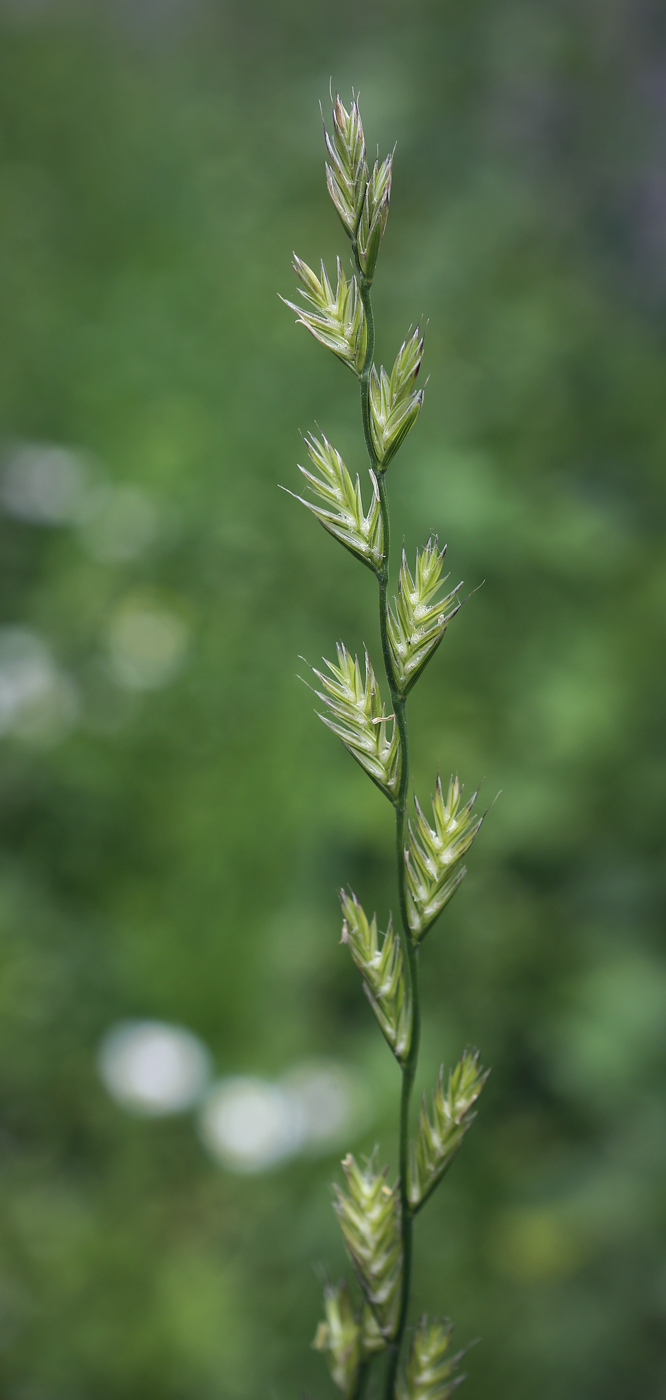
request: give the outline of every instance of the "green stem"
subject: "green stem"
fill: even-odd
[[[362,418],[365,441],[372,468],[375,473],[378,469],[378,460],[371,434],[370,417],[369,390],[370,376],[373,363],[375,340],[375,328],[370,293],[370,287],[360,267],[356,244],[352,244],[367,327],[367,345],[364,365],[360,380]],[[385,537],[384,567],[388,576],[388,542]]]
[[[360,1364],[357,1374],[355,1387],[350,1400],[363,1400],[369,1375],[370,1361],[366,1360]]]
[[[360,268],[355,243],[353,245],[360,289],[367,325],[367,352],[360,383],[363,426],[368,455],[377,480],[383,529],[384,555],[381,568],[377,573],[379,588],[379,616],[383,661],[400,742],[400,785],[395,801],[396,825],[396,857],[401,919],[399,931],[407,993],[412,1013],[412,1021],[409,1051],[402,1067],[399,1138],[399,1180],[403,1261],[400,1307],[395,1336],[389,1348],[385,1382],[385,1400],[393,1400],[398,1366],[407,1318],[411,1287],[413,1244],[413,1215],[408,1196],[409,1138],[409,1109],[419,1051],[420,1029],[420,1003],[418,973],[418,950],[414,943],[408,921],[405,858],[405,828],[409,778],[409,747],[405,697],[401,696],[395,675],[388,631],[388,596],[390,541],[390,520],[385,474],[379,463],[372,438],[370,420],[369,384],[374,352],[375,332],[369,285]]]

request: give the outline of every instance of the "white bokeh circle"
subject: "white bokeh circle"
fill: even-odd
[[[101,1078],[111,1096],[125,1108],[146,1116],[162,1116],[183,1112],[195,1105],[206,1089],[210,1075],[210,1058],[204,1045],[193,1033],[181,1027],[156,1021],[145,1020],[121,1023],[106,1033],[100,1046],[98,1065]]]

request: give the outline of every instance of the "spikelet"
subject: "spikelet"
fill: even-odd
[[[321,442],[311,434],[305,439],[310,459],[321,475],[317,476],[299,464],[299,469],[312,492],[325,504],[324,508],[290,492],[313,513],[320,523],[352,553],[375,572],[380,568],[384,557],[383,531],[378,491],[375,476],[370,472],[373,494],[367,516],[364,511],[359,476],[354,484],[340,455],[322,434]]]
[[[313,671],[324,688],[314,693],[328,706],[330,713],[319,716],[330,730],[340,738],[347,749],[387,797],[393,802],[400,780],[399,742],[395,719],[386,716],[374,671],[366,651],[364,678],[357,657],[353,657],[342,642],[337,647],[337,665],[325,660],[330,676],[313,667]]]
[[[347,280],[342,270],[341,260],[337,258],[337,287],[334,293],[323,263],[321,265],[321,279],[294,253],[293,266],[302,284],[302,295],[313,311],[281,298],[297,315],[298,322],[304,325],[318,341],[330,349],[359,376],[363,370],[367,346],[367,325],[357,281],[354,276]]]
[[[348,1400],[354,1392],[358,1376],[359,1364],[386,1347],[386,1341],[381,1332],[371,1308],[364,1302],[359,1316],[354,1311],[346,1282],[342,1281],[337,1285],[327,1285],[324,1290],[325,1319],[319,1323],[312,1344],[313,1348],[325,1354],[331,1376]]]
[[[468,1048],[455,1069],[450,1071],[446,1090],[444,1086],[444,1067],[440,1069],[437,1086],[433,1098],[431,1119],[428,1109],[427,1097],[424,1093],[419,1118],[416,1145],[412,1144],[408,1188],[409,1201],[414,1211],[420,1209],[442,1177],[462,1144],[463,1138],[477,1115],[472,1110],[490,1073],[479,1066],[479,1052]]]
[[[370,424],[373,443],[380,468],[384,470],[401,445],[407,434],[416,421],[422,405],[424,392],[414,390],[414,382],[419,371],[423,352],[423,340],[418,326],[411,337],[402,344],[389,377],[383,365],[378,373],[373,365],[370,377]]]
[[[402,1264],[399,1201],[397,1187],[389,1188],[386,1182],[388,1167],[376,1173],[372,1159],[361,1170],[350,1153],[342,1162],[347,1184],[347,1192],[336,1186],[335,1208],[347,1247],[365,1296],[383,1336],[389,1340],[394,1336],[399,1307]]]
[[[357,241],[359,261],[367,283],[371,283],[373,277],[380,246],[388,218],[391,187],[393,157],[389,156],[381,164],[376,160],[368,181],[358,230]]]
[[[397,1390],[398,1400],[447,1400],[465,1377],[461,1374],[455,1377],[454,1372],[465,1352],[448,1356],[448,1351],[452,1325],[446,1322],[430,1321],[424,1314],[413,1334],[410,1351],[403,1376],[399,1378]]]
[[[349,113],[345,108],[340,98],[337,94],[332,111],[333,132],[330,137],[324,126],[324,137],[330,164],[326,163],[326,176],[329,193],[345,229],[350,238],[355,235],[364,205],[368,175],[365,141],[357,99],[353,99]]]
[[[398,1061],[403,1062],[411,1043],[411,1008],[405,985],[401,945],[390,920],[380,947],[376,915],[369,921],[355,895],[342,890],[340,896],[344,919],[341,941],[348,944],[353,959],[363,978],[364,989],[381,1030]]]
[[[431,829],[415,797],[416,819],[414,825],[408,822],[409,840],[405,856],[407,875],[407,903],[409,923],[416,941],[420,941],[453,895],[467,872],[461,864],[462,858],[470,847],[484,819],[471,813],[477,793],[461,807],[461,789],[457,777],[450,782],[445,803],[439,776],[432,805],[435,826]]]
[[[346,1283],[342,1282],[337,1285],[327,1285],[324,1291],[325,1320],[319,1323],[312,1345],[315,1349],[324,1352],[332,1378],[347,1398],[354,1392],[361,1354],[361,1327],[356,1319]]]
[[[401,694],[406,696],[418,679],[439,645],[450,621],[460,609],[461,604],[458,595],[461,583],[443,598],[436,599],[436,595],[448,576],[441,580],[441,573],[446,547],[439,551],[437,536],[431,536],[424,550],[417,550],[415,576],[411,575],[404,548],[402,552],[398,596],[394,600],[394,608],[389,610],[388,630],[395,675]]]
[[[365,1301],[361,1315],[361,1346],[364,1359],[386,1348],[386,1340],[382,1334],[374,1314],[369,1305]]]

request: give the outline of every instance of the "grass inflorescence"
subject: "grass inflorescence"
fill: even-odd
[[[441,1180],[473,1121],[475,1104],[487,1078],[476,1051],[467,1049],[446,1079],[443,1065],[429,1105],[425,1095],[415,1132],[411,1120],[411,1097],[420,1049],[419,951],[421,942],[465,877],[463,861],[483,821],[474,810],[475,796],[463,803],[458,777],[451,779],[446,795],[437,777],[431,826],[415,798],[415,819],[408,822],[409,764],[407,697],[431,660],[460,605],[459,586],[442,593],[444,550],[432,535],[417,555],[413,574],[403,549],[396,598],[389,600],[390,523],[386,470],[419,417],[425,392],[416,385],[425,346],[419,326],[407,334],[390,371],[374,363],[375,328],[370,291],[389,211],[393,154],[370,168],[357,98],[347,111],[338,95],[333,105],[331,134],[325,128],[327,188],[352,248],[349,277],[338,257],[334,287],[322,263],[320,278],[295,254],[293,266],[301,285],[302,305],[287,302],[314,337],[347,365],[359,382],[363,433],[369,461],[368,507],[358,475],[354,481],[339,453],[324,436],[305,439],[312,467],[300,469],[313,501],[298,497],[328,532],[377,576],[381,649],[388,700],[384,700],[368,652],[361,663],[340,641],[336,660],[315,673],[324,724],[337,736],[394,808],[400,917],[381,934],[374,914],[368,917],[354,891],[342,891],[343,933],[377,1022],[403,1073],[399,1111],[399,1175],[392,1185],[374,1157],[360,1166],[349,1154],[342,1163],[346,1186],[336,1186],[335,1207],[357,1282],[355,1294],[346,1281],[325,1287],[325,1313],[313,1345],[325,1354],[333,1379],[348,1400],[362,1400],[374,1364],[384,1357],[383,1400],[446,1400],[463,1378],[458,1368],[462,1354],[449,1351],[451,1323],[422,1316],[405,1348],[412,1277],[413,1220]]]

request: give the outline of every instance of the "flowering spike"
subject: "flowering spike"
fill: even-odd
[[[417,550],[415,576],[410,573],[404,548],[402,552],[398,597],[394,599],[394,608],[389,610],[388,631],[397,683],[402,695],[407,696],[441,642],[449,622],[459,610],[461,605],[458,595],[461,584],[444,597],[437,599],[436,595],[448,576],[440,579],[446,547],[439,551],[437,536],[431,536],[424,550]]]
[[[423,353],[423,339],[418,326],[409,339],[403,342],[390,375],[381,367],[378,374],[373,365],[370,377],[369,393],[371,434],[380,469],[385,470],[418,417],[423,401],[425,391],[414,391],[414,383],[419,371]]]
[[[420,1209],[441,1179],[460,1147],[464,1137],[476,1116],[472,1109],[482,1090],[490,1071],[483,1071],[479,1064],[479,1052],[468,1048],[454,1070],[450,1071],[446,1090],[444,1086],[444,1067],[441,1067],[432,1105],[432,1119],[429,1115],[427,1099],[424,1093],[420,1112],[416,1145],[411,1148],[408,1195],[413,1211]]]
[[[400,1224],[399,1196],[397,1186],[390,1189],[386,1183],[388,1168],[376,1173],[372,1159],[361,1170],[350,1153],[342,1162],[347,1184],[347,1191],[335,1186],[335,1208],[346,1244],[367,1301],[383,1337],[390,1341],[394,1334],[399,1310],[402,1269],[402,1248]]]
[[[386,716],[373,668],[366,651],[365,656],[365,674],[363,675],[358,661],[341,642],[337,648],[338,665],[325,660],[330,676],[312,667],[324,690],[314,692],[328,707],[332,716],[320,715],[324,723],[340,738],[347,749],[389,799],[393,802],[400,778],[398,732],[393,716]]]
[[[407,1364],[401,1369],[410,1298],[412,1241],[415,1215],[440,1180],[474,1118],[473,1106],[485,1080],[475,1052],[466,1052],[445,1086],[442,1071],[430,1107],[424,1099],[415,1140],[410,1149],[410,1098],[419,1050],[419,980],[416,947],[466,874],[462,860],[481,824],[472,800],[463,806],[458,781],[452,779],[445,802],[438,778],[431,827],[416,802],[416,818],[404,828],[410,776],[406,700],[460,606],[459,585],[444,597],[443,559],[434,535],[417,554],[413,577],[403,549],[397,596],[389,608],[389,511],[386,469],[420,414],[424,390],[415,388],[424,350],[419,327],[408,333],[390,370],[373,365],[375,334],[371,287],[390,206],[393,156],[368,167],[365,140],[356,96],[349,111],[332,91],[333,125],[325,134],[327,188],[350,241],[354,273],[347,279],[338,258],[335,289],[322,263],[320,276],[295,256],[303,305],[288,304],[313,336],[337,355],[359,378],[363,428],[374,496],[366,513],[360,484],[325,437],[306,439],[311,466],[299,468],[312,498],[303,501],[322,525],[377,575],[383,663],[394,714],[386,713],[366,651],[365,666],[340,643],[336,660],[315,671],[325,712],[320,716],[395,807],[401,923],[398,937],[390,918],[385,934],[379,933],[375,914],[370,921],[353,893],[342,892],[343,942],[348,944],[378,1024],[403,1072],[399,1136],[399,1178],[391,1188],[371,1158],[361,1168],[350,1154],[342,1163],[347,1184],[335,1188],[335,1210],[364,1296],[361,1310],[355,1309],[343,1284],[325,1291],[325,1313],[313,1345],[326,1353],[334,1380],[348,1400],[356,1400],[365,1390],[368,1365],[379,1350],[387,1350],[382,1387],[386,1400],[447,1400],[462,1377],[454,1374],[460,1357],[449,1355],[450,1326],[423,1318],[413,1334]]]
[[[416,799],[415,804],[417,815],[414,824],[408,822],[409,840],[405,856],[407,880],[407,903],[409,922],[415,941],[420,941],[456,891],[466,872],[461,862],[472,843],[484,819],[471,813],[477,793],[461,807],[461,789],[457,778],[451,780],[445,802],[443,796],[441,782],[438,776],[433,806],[434,827],[430,827]]]
[[[403,1063],[411,1043],[411,1007],[406,990],[400,943],[395,933],[390,918],[387,930],[379,945],[376,914],[369,921],[355,895],[342,890],[340,896],[344,919],[342,941],[348,944],[354,961],[362,975],[364,989],[381,1030],[399,1062]]]
[[[337,94],[332,110],[332,136],[324,129],[325,144],[330,163],[326,162],[326,175],[328,190],[345,230],[350,238],[355,236],[364,205],[368,175],[364,134],[357,99],[353,99],[349,113],[345,108],[340,98]]]
[[[296,312],[298,322],[306,327],[317,340],[331,350],[360,377],[364,365],[367,346],[367,325],[356,276],[347,280],[342,270],[341,260],[337,258],[337,285],[334,293],[323,263],[321,279],[294,253],[293,266],[302,285],[302,296],[314,310],[309,310],[282,298],[289,307]]]
[[[452,1356],[447,1356],[452,1326],[449,1322],[430,1321],[424,1314],[413,1334],[412,1342],[404,1374],[400,1377],[397,1392],[398,1400],[447,1400],[465,1377],[461,1374],[454,1376],[454,1371],[464,1355],[462,1351]]]

